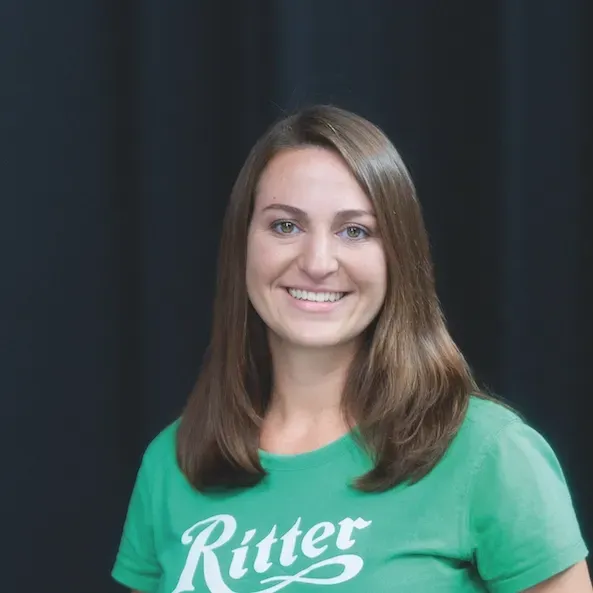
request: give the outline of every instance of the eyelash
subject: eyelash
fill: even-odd
[[[360,241],[371,237],[371,232],[366,228],[360,225],[350,224],[345,227],[340,232],[346,231],[349,229],[356,229],[364,233],[363,237],[352,238],[350,237],[345,237],[347,240],[355,242],[356,241]],[[277,220],[270,225],[270,227],[276,234],[286,236],[290,236],[295,233],[283,233],[277,228],[283,224],[288,224],[293,225],[293,228],[299,229],[297,224],[293,221],[289,220]]]

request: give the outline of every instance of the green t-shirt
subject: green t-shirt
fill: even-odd
[[[561,468],[553,451],[543,438],[511,412],[496,403],[473,398],[463,425],[446,454],[430,474],[414,485],[405,484],[384,493],[369,494],[356,491],[347,484],[372,466],[350,434],[318,450],[289,457],[261,452],[262,463],[270,474],[254,488],[223,495],[204,495],[193,490],[179,470],[175,456],[175,423],[166,429],[151,443],[144,456],[130,503],[121,544],[112,575],[119,582],[132,589],[152,593],[271,593],[284,590],[288,593],[392,593],[466,593],[484,591],[515,593],[541,582],[588,556]]]

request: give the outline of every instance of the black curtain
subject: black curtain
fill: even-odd
[[[270,122],[296,106],[328,101],[358,112],[382,126],[400,150],[416,181],[432,240],[440,296],[453,333],[482,382],[511,401],[553,444],[567,473],[587,541],[593,546],[592,412],[587,409],[591,399],[593,238],[593,118],[593,3],[588,0],[412,1],[280,0],[172,1],[90,0],[64,1],[23,0],[0,3],[0,228],[2,258],[0,287],[2,423],[2,590],[53,593],[103,593],[121,590],[108,578],[140,454],[150,438],[178,414],[194,382],[208,337],[217,245],[223,210],[234,178],[251,144]]]

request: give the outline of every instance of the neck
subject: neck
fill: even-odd
[[[267,414],[285,423],[316,423],[322,420],[338,419],[342,417],[341,406],[342,394],[348,371],[356,350],[356,343],[351,343],[323,349],[304,348],[288,344],[274,336],[270,336],[270,348],[273,366],[273,380],[272,397]]]

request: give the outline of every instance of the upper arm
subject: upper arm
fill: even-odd
[[[565,571],[533,587],[526,590],[525,593],[593,593],[593,586],[591,582],[587,565],[585,561],[581,561]]]
[[[118,553],[111,574],[116,581],[138,593],[146,593],[156,591],[162,572],[155,543],[155,518],[152,494],[154,478],[154,471],[151,467],[149,459],[145,456],[139,470],[129,504]]]
[[[558,460],[550,446],[541,435],[521,421],[513,421],[488,445],[475,477],[468,506],[470,530],[477,570],[492,593],[514,593],[518,591],[555,592],[564,593],[567,589],[532,589],[537,586],[557,587],[568,579],[582,578],[583,567],[570,569],[587,557],[587,550],[581,534],[569,491]],[[570,593],[581,593],[573,589]]]

